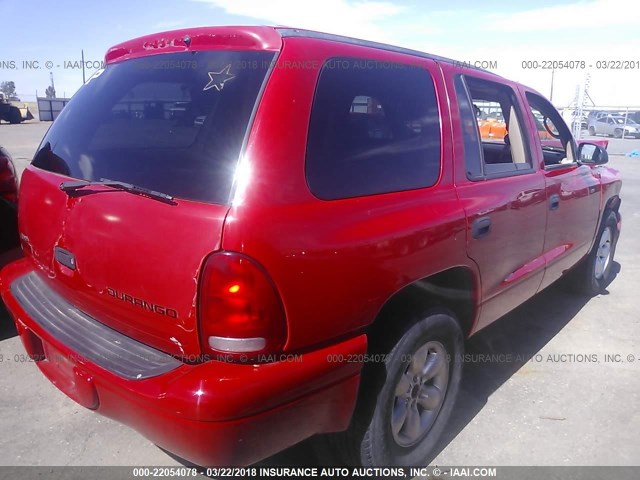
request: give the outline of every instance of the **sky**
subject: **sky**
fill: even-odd
[[[575,99],[577,87],[584,84],[589,73],[589,95],[597,105],[640,107],[640,0],[582,0],[521,2],[460,0],[436,1],[403,0],[394,2],[375,0],[266,0],[126,0],[94,1],[62,0],[55,2],[40,0],[0,0],[3,22],[0,49],[0,81],[14,80],[19,97],[24,101],[34,101],[36,92],[43,97],[52,71],[58,96],[71,96],[82,84],[81,49],[88,63],[97,67],[109,46],[146,34],[179,28],[209,25],[283,25],[339,34],[396,45],[487,66],[489,70],[532,87],[550,97],[552,70],[543,68],[554,61],[571,62],[584,68],[557,68],[554,73],[552,102],[559,108],[569,105]],[[597,66],[618,61],[629,61],[633,69],[602,69]],[[87,69],[87,77],[95,70]],[[608,66],[628,66],[614,63]]]

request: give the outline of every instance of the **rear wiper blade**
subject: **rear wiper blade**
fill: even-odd
[[[174,197],[167,194],[149,189],[124,182],[116,181],[102,178],[98,181],[73,181],[61,183],[59,187],[62,191],[69,193],[75,192],[86,187],[93,186],[104,186],[140,195],[166,203],[174,205],[176,204]]]

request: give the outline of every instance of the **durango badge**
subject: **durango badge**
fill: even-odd
[[[157,314],[167,316],[176,319],[178,318],[178,314],[176,310],[156,304],[147,301],[119,291],[109,287],[107,287],[107,294],[112,297],[123,302],[129,303],[150,312],[153,312]]]

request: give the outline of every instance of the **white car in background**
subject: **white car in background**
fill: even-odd
[[[631,137],[640,138],[640,125],[631,119],[623,116],[615,115],[609,115],[598,118],[592,118],[589,123],[589,135],[602,135],[613,136],[616,138],[622,138],[624,132],[624,137]]]

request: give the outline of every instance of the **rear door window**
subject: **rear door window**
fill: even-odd
[[[507,85],[470,76],[463,76],[476,116],[479,134],[481,140],[483,163],[482,168],[486,176],[505,176],[530,172],[533,168],[522,115],[515,92]]]
[[[270,52],[199,51],[158,55],[125,61],[110,65],[100,74],[92,79],[77,92],[46,135],[34,159],[34,166],[79,179],[94,181],[105,179],[121,181],[169,194],[179,198],[211,203],[228,203],[239,154],[259,92],[274,54]]]
[[[322,199],[328,200],[416,189],[434,185],[439,178],[441,158],[441,136],[440,119],[433,80],[427,70],[407,65],[350,58],[336,58],[328,61],[321,70],[312,108],[307,146],[306,167],[307,180],[312,193]]]

